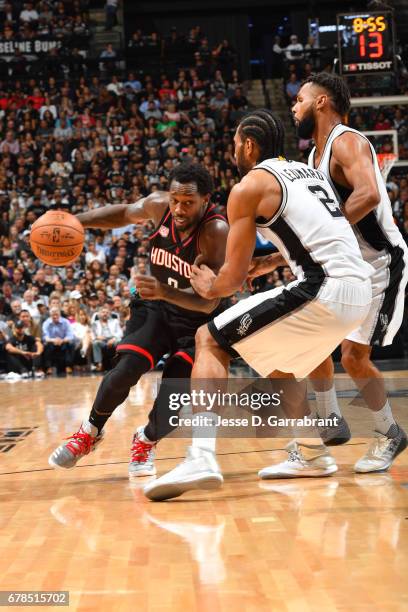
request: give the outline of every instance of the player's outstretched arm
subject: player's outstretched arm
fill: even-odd
[[[168,205],[168,192],[155,192],[147,196],[130,205],[122,204],[104,206],[104,207],[78,214],[77,217],[85,228],[111,229],[128,225],[151,219],[157,224],[163,215]]]
[[[334,141],[332,149],[333,161],[343,174],[345,179],[353,190],[351,194],[344,204],[343,212],[350,223],[355,224],[376,208],[380,201],[380,194],[378,189],[376,176],[373,162],[371,149],[366,139],[352,132],[346,132]]]
[[[137,275],[135,280],[138,291],[141,297],[145,299],[163,300],[185,309],[209,314],[216,308],[220,301],[218,298],[208,299],[202,297],[196,293],[191,289],[184,290],[178,289],[164,283],[161,283],[152,276]],[[199,260],[203,263],[207,264],[210,269],[216,272],[221,268],[225,258],[225,253],[228,231],[228,224],[224,221],[215,219],[205,224],[201,232],[199,241],[200,251]]]

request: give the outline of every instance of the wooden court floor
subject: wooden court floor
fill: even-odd
[[[127,474],[128,450],[133,429],[144,421],[152,402],[155,374],[145,376],[108,423],[106,439],[97,451],[71,471],[52,471],[46,458],[62,438],[76,430],[81,420],[87,416],[100,378],[75,378],[0,384],[1,406],[0,505],[0,590],[69,590],[71,610],[240,612],[265,611],[408,611],[408,451],[400,456],[388,474],[354,475],[351,464],[366,450],[367,440],[359,438],[333,450],[340,471],[330,478],[260,482],[256,470],[283,457],[284,440],[252,439],[220,439],[217,450],[226,481],[222,489],[213,493],[192,493],[162,504],[147,501],[138,486],[129,484]],[[159,474],[170,470],[183,456],[189,440],[169,439],[160,444],[158,455]],[[407,410],[406,398],[395,397],[392,405]]]

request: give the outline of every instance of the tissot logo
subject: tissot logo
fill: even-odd
[[[382,62],[365,62],[349,64],[344,64],[343,68],[345,72],[359,72],[367,70],[378,71],[392,70],[392,61],[384,61]]]

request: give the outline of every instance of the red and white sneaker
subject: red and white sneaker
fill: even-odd
[[[97,428],[88,421],[84,421],[78,431],[71,436],[50,455],[48,461],[51,466],[57,468],[63,468],[68,469],[74,467],[79,460],[86,455],[95,450],[96,446],[102,441],[104,434],[103,430],[99,435]]]
[[[145,476],[155,476],[157,471],[154,463],[156,442],[151,442],[144,434],[144,427],[140,426],[136,431],[133,437],[131,452],[131,458],[128,469],[130,478]]]

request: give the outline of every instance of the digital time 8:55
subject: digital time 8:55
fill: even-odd
[[[353,28],[356,33],[361,33],[366,30],[369,32],[383,32],[387,28],[387,24],[383,15],[375,17],[371,16],[366,19],[358,17],[353,20]]]

